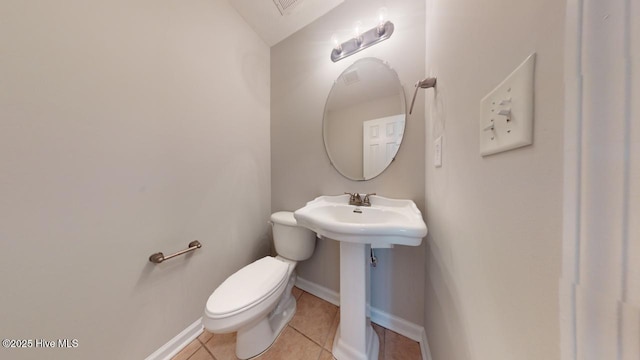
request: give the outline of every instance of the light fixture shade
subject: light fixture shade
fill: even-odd
[[[362,32],[362,22],[360,21],[356,21],[353,26],[354,30],[354,36],[360,36]]]
[[[357,44],[360,45],[362,42],[362,23],[361,21],[357,21],[354,25],[354,39],[355,39]]]
[[[388,18],[388,12],[386,7],[382,7],[378,10],[377,14],[378,22],[377,31],[379,36],[383,35],[385,31],[385,29],[384,25],[386,22]]]
[[[382,8],[378,9],[377,15],[378,19],[378,25],[384,25],[384,24],[388,19],[388,11],[386,7],[380,7]]]
[[[342,47],[337,35],[335,34],[333,34],[331,38],[331,42],[335,50],[339,52],[342,52]]]

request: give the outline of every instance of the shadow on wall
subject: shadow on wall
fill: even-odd
[[[370,274],[370,280],[369,284],[371,295],[370,301],[372,307],[380,309],[387,309],[393,307],[393,294],[398,291],[394,284],[393,277],[395,272],[394,263],[394,258],[390,252],[396,249],[373,249],[375,255],[377,260],[377,266],[373,267],[370,262],[369,253],[367,253],[367,266],[369,266]],[[370,247],[367,247],[367,251],[370,251]]]
[[[242,71],[244,79],[251,96],[256,100],[256,102],[268,109],[270,105],[270,100],[268,92],[261,91],[265,86],[270,87],[270,80],[267,74],[269,74],[270,67],[268,58],[264,58],[261,53],[255,52],[236,54],[242,66]],[[261,86],[256,86],[258,84]]]
[[[454,286],[455,282],[451,274],[447,270],[436,243],[428,235],[427,242],[427,269],[428,278],[426,282],[425,303],[431,303],[430,307],[438,310],[433,312],[436,318],[427,318],[425,328],[429,342],[430,349],[433,359],[463,360],[471,360],[470,345],[465,329],[463,316],[458,300],[460,296]],[[448,348],[453,353],[444,353]]]
[[[424,258],[426,240],[419,246],[396,246],[390,249],[373,249],[377,260],[377,267],[370,267],[370,276],[371,306],[377,309],[420,326],[423,326],[423,314],[411,310],[424,308],[424,274],[416,270],[416,263]],[[367,252],[366,260],[368,267],[370,263],[369,253]]]

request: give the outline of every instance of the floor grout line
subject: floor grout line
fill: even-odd
[[[205,343],[202,342],[199,337],[197,339],[200,343],[202,347],[204,347],[206,352],[210,354],[213,359],[213,360],[217,360],[217,359],[211,352],[205,344]],[[214,334],[209,340],[215,336]],[[188,358],[187,360],[189,360]]]
[[[329,330],[329,331],[326,335],[322,344],[320,344],[314,340],[309,337],[305,334],[298,330],[294,327],[290,325],[287,326],[290,326],[298,332],[310,340],[314,343],[320,345],[320,347],[324,350],[325,350],[324,346],[326,343],[328,339],[329,335],[331,331],[331,326]],[[305,294],[308,294],[317,298],[325,302],[327,301],[303,290],[301,290],[302,292],[297,301]],[[333,321],[334,321],[339,312],[339,307],[337,307],[337,311],[332,320],[331,325],[333,325]]]
[[[339,313],[337,310],[336,313],[331,321],[331,324],[328,332],[326,335],[322,345],[321,346],[324,350],[324,346],[327,342],[331,333],[332,327],[333,329],[333,324],[335,320]]]
[[[290,325],[287,325],[287,326],[309,340],[313,343],[317,345],[319,345],[318,343],[305,334],[301,332],[301,331]]]

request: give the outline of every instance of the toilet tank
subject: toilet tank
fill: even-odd
[[[311,257],[315,248],[316,238],[316,234],[308,229],[297,225],[293,212],[282,211],[271,214],[271,219],[273,226],[273,232],[274,246],[277,254],[288,259],[298,261],[302,261]]]

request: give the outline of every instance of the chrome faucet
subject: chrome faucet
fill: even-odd
[[[370,195],[376,195],[376,193],[370,193],[365,195],[364,198],[361,198],[360,194],[356,192],[357,193],[351,193],[345,192],[345,194],[350,195],[349,200],[349,205],[360,206],[364,206],[366,207],[371,206],[370,199],[369,200]]]
[[[362,200],[358,192],[354,193],[345,192],[345,194],[350,195],[349,200],[349,205],[353,205],[358,206],[362,205]]]

